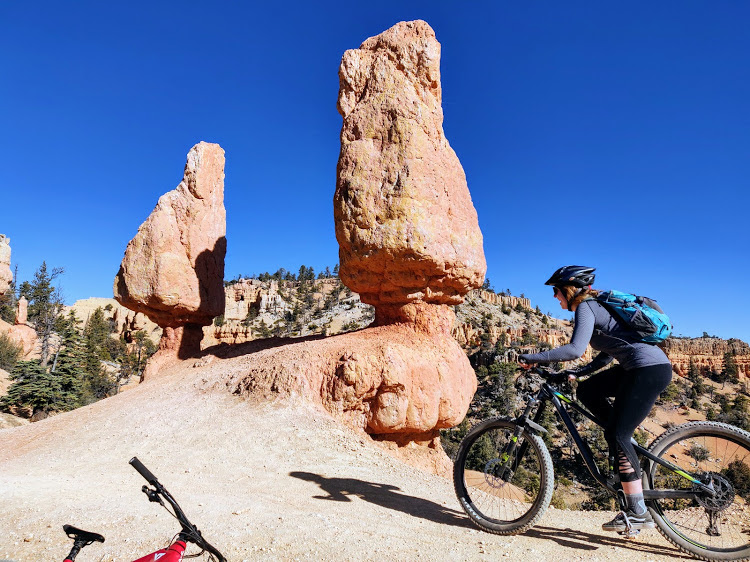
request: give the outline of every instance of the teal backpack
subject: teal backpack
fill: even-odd
[[[654,344],[660,343],[667,339],[671,333],[672,326],[668,316],[662,310],[655,301],[649,298],[634,295],[614,290],[599,293],[596,299],[620,324],[637,335],[639,342]]]

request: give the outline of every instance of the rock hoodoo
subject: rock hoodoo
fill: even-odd
[[[368,432],[401,445],[411,441],[427,443],[438,439],[438,429],[454,426],[463,419],[476,388],[476,377],[463,351],[450,334],[456,316],[450,306],[462,302],[465,294],[481,285],[486,269],[481,233],[462,167],[443,132],[439,65],[440,47],[430,26],[422,21],[402,22],[344,54],[339,71],[340,83],[338,106],[343,118],[334,207],[336,233],[340,246],[340,278],[364,302],[376,306],[376,327],[358,333],[349,349],[339,357],[331,387],[331,401],[344,410],[360,412]]]
[[[10,239],[4,235],[0,233],[0,295],[5,294],[13,280],[13,275],[10,266],[11,250],[10,243]]]
[[[440,79],[440,47],[430,26],[422,21],[400,23],[378,36],[366,40],[359,49],[346,51],[339,70],[340,86],[338,108],[343,118],[334,207],[337,239],[340,245],[340,277],[347,286],[359,294],[363,302],[375,305],[399,305],[417,302],[454,305],[462,302],[464,293],[481,285],[486,269],[481,232],[461,164],[444,135]]]
[[[461,303],[465,294],[481,285],[486,271],[482,235],[461,164],[443,132],[440,78],[440,46],[431,27],[423,21],[402,22],[344,54],[339,71],[340,85],[338,107],[343,119],[334,209],[342,281],[366,303],[374,305],[377,326],[393,326],[390,336],[384,331],[382,344],[341,358],[334,387],[339,395],[357,395],[363,379],[374,389],[374,399],[369,399],[370,417],[367,428],[375,434],[421,433],[425,435],[460,422],[476,389],[476,379],[463,351],[451,336],[455,315],[449,305]],[[417,333],[425,340],[421,346],[396,350],[395,342],[412,340],[405,332]],[[368,357],[388,356],[385,369],[368,364]]]
[[[131,310],[142,313],[164,329],[159,351],[147,369],[146,377],[156,371],[156,365],[170,355],[186,358],[200,352],[201,329],[224,311],[223,275],[226,250],[226,215],[223,201],[224,191],[224,152],[219,145],[202,142],[193,147],[188,154],[183,180],[176,189],[162,196],[151,214],[128,244],[121,266],[114,283],[114,295],[116,300]]]
[[[327,338],[306,340],[278,347],[258,342],[240,372],[232,373],[228,386],[236,394],[287,392],[309,396],[352,425],[365,430],[406,460],[423,457],[417,464],[443,474],[450,470],[450,463],[439,444],[439,430],[457,425],[464,417],[478,384],[467,357],[450,333],[456,317],[451,305],[461,303],[466,292],[481,286],[486,269],[481,233],[462,167],[443,134],[439,67],[440,47],[431,28],[424,21],[402,22],[344,54],[340,68],[339,110],[343,117],[334,206],[336,234],[340,247],[340,280],[366,303],[375,306],[375,326]]]
[[[17,303],[15,319],[15,325],[23,324],[27,324],[28,314],[28,301],[25,296],[21,296]]]

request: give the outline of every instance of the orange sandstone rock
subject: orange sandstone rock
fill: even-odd
[[[160,198],[154,210],[129,243],[114,285],[114,296],[118,302],[136,312],[141,312],[165,330],[160,347],[160,353],[175,351],[183,358],[198,352],[200,348],[200,326],[209,324],[224,311],[224,296],[223,279],[226,248],[226,215],[223,201],[224,181],[224,152],[219,145],[202,142],[190,149],[183,179],[176,189],[167,193]]]
[[[443,133],[439,63],[440,47],[431,28],[424,21],[402,22],[344,54],[339,71],[340,85],[338,107],[343,119],[334,206],[336,233],[340,248],[340,279],[364,301],[376,307],[376,326],[346,337],[346,352],[337,358],[334,375],[324,379],[322,397],[328,410],[340,410],[372,434],[401,446],[409,442],[435,445],[438,430],[458,424],[463,419],[476,389],[476,377],[465,355],[450,333],[456,316],[448,305],[460,303],[467,292],[481,285],[486,269],[481,233],[462,167]]]
[[[401,304],[420,301],[438,304],[459,304],[466,292],[481,285],[486,269],[481,233],[461,164],[444,135],[439,65],[440,47],[430,26],[422,21],[400,23],[383,33],[364,42],[359,49],[346,51],[339,70],[340,84],[338,108],[343,118],[334,207],[337,239],[340,245],[340,278],[368,304]]]

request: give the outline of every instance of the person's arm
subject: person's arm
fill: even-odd
[[[613,357],[605,353],[601,352],[589,363],[576,369],[571,369],[566,371],[567,374],[577,377],[585,376],[595,372],[601,369],[609,364],[613,361]]]
[[[519,356],[519,360],[528,363],[550,363],[560,361],[568,361],[580,358],[585,351],[593,334],[595,318],[593,312],[588,304],[584,300],[577,308],[575,314],[575,326],[570,343],[554,349],[534,354],[523,354]]]

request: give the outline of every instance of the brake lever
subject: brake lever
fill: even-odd
[[[156,489],[152,489],[145,485],[142,488],[142,492],[146,494],[150,502],[159,503],[164,508],[164,503]]]

